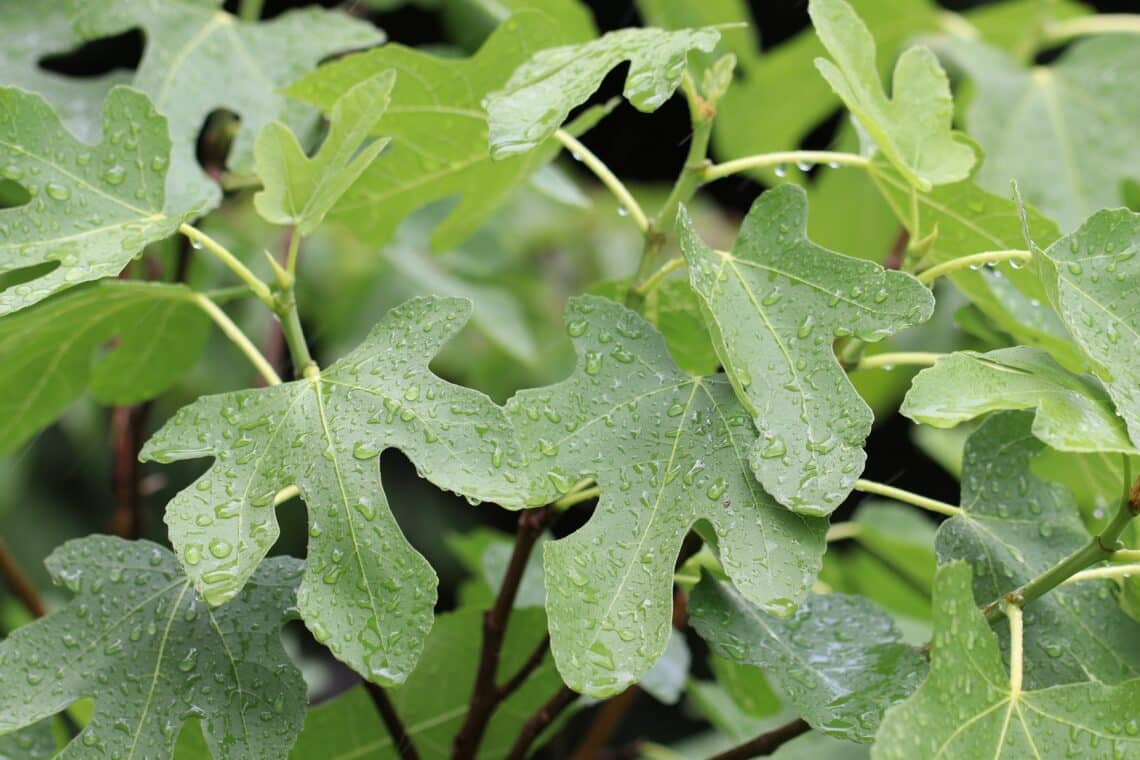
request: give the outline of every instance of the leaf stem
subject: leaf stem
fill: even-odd
[[[948,516],[956,516],[962,512],[961,507],[920,495],[898,488],[866,479],[857,479],[853,490],[882,496],[925,509],[929,511]]]
[[[283,335],[290,352],[294,368],[295,376],[301,377],[307,367],[315,364],[309,351],[296,306],[294,289],[291,285],[283,294],[284,300],[275,311],[281,322]]]
[[[646,296],[655,289],[672,273],[685,266],[685,261],[683,257],[677,257],[668,260],[642,283],[634,288],[635,292],[640,296]]]
[[[480,658],[467,714],[453,741],[452,757],[458,760],[465,760],[476,757],[486,729],[494,712],[502,701],[504,692],[496,684],[503,643],[516,596],[529,558],[535,544],[557,512],[549,506],[524,511],[519,517],[514,546],[503,580],[492,607],[484,613]]]
[[[702,181],[706,183],[749,170],[798,163],[826,164],[834,166],[847,166],[865,168],[870,165],[870,159],[861,155],[844,152],[824,151],[810,151],[796,150],[758,154],[707,166],[702,175]]]
[[[576,159],[581,161],[608,188],[627,211],[641,233],[645,233],[649,225],[649,221],[641,207],[625,185],[621,181],[598,157],[576,138],[564,129],[558,129],[553,136],[566,147]]]
[[[1130,563],[1131,564],[1112,565],[1088,569],[1077,572],[1062,581],[1062,585],[1089,580],[1127,578],[1133,575],[1140,575],[1140,564]]]
[[[399,756],[404,760],[420,760],[420,756],[410,736],[407,732],[395,708],[383,688],[376,684],[369,681],[363,681],[365,688],[377,709],[392,739]]]
[[[712,756],[708,760],[739,760],[772,754],[784,744],[811,730],[811,726],[801,718],[797,718],[785,724],[730,749]]]
[[[20,600],[29,613],[36,618],[42,618],[46,613],[46,608],[35,587],[23,572],[14,556],[10,552],[0,538],[0,574],[5,580],[13,592]]]
[[[276,372],[266,359],[240,328],[225,313],[222,309],[203,293],[195,293],[188,297],[211,318],[228,338],[241,350],[265,380],[268,385],[279,385],[282,381]]]
[[[524,760],[530,747],[540,734],[568,707],[580,696],[568,687],[564,685],[527,720],[507,755],[505,760]]]
[[[1118,549],[1109,560],[1121,562],[1140,562],[1140,549]]]
[[[195,248],[202,248],[210,252],[216,257],[241,279],[257,297],[271,309],[275,309],[275,303],[271,289],[251,271],[226,248],[211,237],[195,227],[184,223],[179,226],[178,231],[189,239]]]
[[[830,543],[854,538],[858,536],[860,531],[860,527],[856,522],[849,521],[832,524],[828,529],[826,533],[826,541]]]
[[[871,356],[866,356],[861,358],[855,368],[860,370],[869,369],[890,369],[896,366],[931,366],[947,354],[931,352],[898,352],[896,353],[884,353]]]
[[[979,268],[986,265],[1007,261],[1028,262],[1032,257],[1032,253],[1027,250],[997,250],[977,253],[957,258],[934,266],[916,275],[917,279],[924,284],[928,284],[940,277],[967,268]]]
[[[1064,42],[1079,36],[1118,33],[1140,34],[1140,16],[1133,14],[1098,14],[1051,22],[1044,27],[1043,41],[1050,43]]]
[[[553,508],[558,511],[563,511],[578,504],[600,496],[600,487],[596,486],[572,492],[567,494],[552,504]]]
[[[239,10],[239,16],[241,20],[253,22],[259,20],[261,16],[264,0],[241,0]]]
[[[1023,614],[1021,608],[1014,604],[1007,604],[1005,612],[1009,620],[1010,632],[1010,654],[1009,663],[1010,675],[1009,679],[1011,704],[1016,704],[1021,694],[1023,681],[1023,651],[1024,647]]]
[[[296,266],[301,238],[295,226],[288,229],[286,233],[288,236],[288,250],[286,260],[286,270],[290,277],[295,277]]]
[[[997,622],[1005,613],[1004,602],[1021,608],[1048,592],[1079,572],[1098,562],[1111,558],[1117,551],[1119,538],[1129,523],[1140,511],[1140,479],[1132,483],[1130,467],[1125,456],[1125,493],[1117,512],[1106,527],[1087,544],[1056,563],[1053,567],[997,600],[991,602],[982,608],[989,623]]]

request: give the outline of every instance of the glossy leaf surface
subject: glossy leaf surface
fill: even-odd
[[[431,624],[437,578],[430,565],[405,539],[392,514],[380,480],[379,453],[396,446],[413,460],[423,478],[471,497],[518,505],[522,490],[513,433],[501,409],[482,393],[447,383],[431,373],[427,365],[440,347],[462,327],[470,313],[470,303],[457,299],[413,299],[392,310],[357,349],[324,370],[283,385],[205,397],[182,409],[146,444],[142,457],[164,462],[213,456],[215,465],[168,504],[166,517],[171,539],[190,577],[209,603],[219,605],[237,594],[280,533],[273,508],[275,494],[295,484],[309,510],[309,551],[297,602],[307,625],[339,658],[370,679],[389,685],[402,682],[413,668]]]
[[[581,479],[594,478],[601,488],[600,501],[588,524],[568,537],[545,544],[545,572],[553,654],[564,679],[575,690],[594,696],[613,695],[638,679],[664,651],[669,637],[673,569],[682,541],[697,520],[707,520],[716,532],[722,565],[746,598],[770,613],[788,615],[805,595],[820,567],[825,521],[788,512],[765,493],[751,474],[746,455],[757,438],[749,417],[722,376],[696,378],[677,370],[660,335],[635,313],[604,299],[586,296],[572,300],[564,319],[579,359],[571,376],[557,385],[521,391],[506,405],[530,463],[532,504],[551,502]]]
[[[702,242],[683,212],[678,219],[679,232],[693,287],[704,301],[706,319],[722,361],[742,403],[748,408],[761,435],[750,451],[750,464],[765,489],[784,505],[796,511],[819,515],[831,513],[846,496],[861,472],[865,458],[862,445],[872,425],[872,411],[858,395],[834,354],[833,341],[846,336],[873,342],[930,317],[934,301],[929,291],[908,274],[887,271],[875,263],[847,257],[815,245],[806,236],[807,209],[805,192],[787,184],[766,192],[752,205],[731,252],[715,251]]]
[[[154,543],[93,535],[64,544],[46,560],[51,577],[76,595],[62,610],[20,628],[0,644],[0,670],[5,673],[5,686],[0,695],[0,732],[20,727],[54,714],[81,698],[93,698],[96,707],[90,721],[61,753],[60,757],[170,757],[182,723],[192,715],[199,719],[214,757],[253,758],[285,755],[301,728],[305,703],[305,684],[286,654],[280,640],[281,625],[295,616],[295,594],[301,562],[290,558],[271,558],[253,575],[244,592],[225,608],[211,609],[199,599],[172,554]]]
[[[68,132],[50,105],[40,96],[13,88],[0,87],[0,145],[7,154],[0,166],[0,176],[21,185],[31,197],[26,205],[0,209],[0,274],[16,275],[22,281],[0,292],[0,316],[19,310],[75,284],[116,275],[149,243],[172,235],[180,220],[164,213],[164,185],[171,147],[166,122],[144,95],[123,86],[112,89],[103,106],[103,139],[98,145],[89,145]]]

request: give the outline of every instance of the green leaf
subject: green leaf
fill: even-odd
[[[1032,433],[1033,414],[1026,412],[1004,412],[990,416],[967,441],[964,460],[960,514],[940,524],[935,547],[941,563],[967,559],[974,568],[974,594],[986,604],[1044,572],[1072,552],[1088,544],[1091,538],[1081,521],[1078,508],[1066,490],[1035,475],[1030,468],[1032,458],[1045,447]],[[1140,674],[1140,647],[1136,647],[1137,625],[1121,612],[1115,599],[1108,594],[1109,582],[1089,581],[1058,587],[1025,608],[1025,682],[1031,689],[1094,679],[1112,684]],[[1004,623],[1000,630],[1004,642],[1009,639]]]
[[[1070,231],[1098,209],[1122,205],[1124,181],[1140,179],[1140,143],[1133,139],[1131,126],[1140,121],[1140,100],[1133,96],[1140,87],[1140,47],[1134,35],[1102,35],[1072,44],[1053,65],[1024,67],[1009,56],[982,43],[950,37],[939,47],[971,79],[975,93],[965,113],[965,128],[987,154],[977,174],[978,184],[994,193],[1007,194],[1011,177],[1017,180],[1025,200],[1058,222],[1063,230]]]
[[[481,630],[483,610],[463,609],[439,616],[425,646],[423,663],[402,686],[387,692],[408,733],[423,757],[444,757],[450,755],[452,739],[463,722],[470,697],[469,685],[474,681],[480,653],[480,637],[472,633]],[[318,757],[328,760],[395,760],[400,756],[365,690],[359,687],[310,711],[303,730],[290,756],[296,760]],[[505,757],[518,733],[535,708],[560,686],[554,666],[548,659],[494,712],[479,749],[479,758],[496,759]],[[519,670],[545,634],[545,617],[540,609],[515,610],[507,630],[498,672],[501,683]],[[446,679],[447,688],[441,688],[441,678]]]
[[[1018,205],[1007,197],[992,194],[980,187],[971,179],[918,192],[884,160],[878,157],[871,163],[871,176],[914,241],[922,241],[920,267],[927,268],[975,253],[1024,248],[1025,242]],[[1047,303],[1048,299],[1038,278],[1028,269],[1005,263],[992,268],[958,269],[947,278],[985,314],[991,324],[1015,337],[1021,342],[1047,350],[1064,365],[1072,369],[1082,369],[1085,361],[1071,341],[1065,328]],[[1056,224],[1032,208],[1026,208],[1026,223],[1034,240],[1044,246],[1061,236]]]
[[[82,39],[96,39],[141,27],[147,44],[132,85],[150,97],[158,111],[169,119],[173,149],[167,181],[167,210],[176,215],[191,211],[203,213],[219,204],[222,192],[200,167],[196,158],[196,146],[205,118],[220,108],[234,112],[240,120],[228,158],[228,166],[239,173],[252,173],[254,137],[269,123],[278,119],[300,134],[315,126],[312,109],[287,101],[281,90],[333,54],[382,42],[383,34],[366,22],[355,20],[341,13],[317,8],[295,10],[261,23],[245,22],[219,8],[223,0],[70,0],[73,28]]]
[[[633,312],[604,298],[585,296],[572,300],[565,314],[566,326],[579,358],[571,377],[553,386],[521,391],[506,404],[530,463],[533,504],[551,502],[582,478],[595,478],[601,490],[600,502],[585,526],[567,538],[546,543],[544,558],[547,592],[553,654],[563,677],[574,690],[599,697],[615,694],[637,680],[665,650],[669,636],[673,569],[684,537],[697,521],[708,521],[716,532],[722,566],[749,600],[771,613],[788,615],[807,591],[820,567],[825,521],[787,512],[769,497],[752,478],[745,456],[757,437],[747,414],[722,376],[696,378],[677,370],[659,333]]]
[[[393,139],[382,161],[368,169],[333,210],[332,216],[350,227],[358,235],[376,244],[388,241],[400,221],[420,207],[437,200],[459,195],[459,202],[431,239],[436,251],[453,248],[480,226],[524,179],[555,156],[560,147],[552,141],[533,154],[504,161],[492,161],[488,145],[487,118],[480,101],[489,93],[504,85],[514,68],[540,48],[589,39],[595,34],[589,15],[576,5],[560,0],[536,0],[501,24],[473,57],[462,59],[437,56],[394,44],[325,65],[289,88],[289,94],[329,111],[338,98],[359,82],[388,69],[396,69],[397,77],[389,107],[374,130]]]
[[[906,577],[913,586],[924,591],[929,596],[936,569],[936,561],[933,550],[935,526],[926,516],[917,512],[911,507],[892,502],[873,500],[861,502],[852,520],[856,528],[854,539],[860,547],[887,564],[897,573]]]
[[[304,719],[305,684],[280,643],[281,626],[294,616],[295,593],[301,562],[291,558],[272,558],[253,576],[244,593],[223,609],[212,610],[198,599],[172,553],[148,541],[129,542],[109,536],[90,536],[65,543],[45,561],[53,579],[77,595],[68,606],[43,619],[20,628],[0,644],[0,672],[5,672],[5,688],[0,694],[0,732],[10,731],[59,712],[80,698],[94,698],[95,710],[90,721],[62,754],[66,756],[158,757],[171,755],[182,723],[192,715],[200,720],[213,756],[249,758],[284,755],[294,741]]]
[[[437,579],[430,565],[405,539],[392,515],[380,479],[379,454],[388,447],[398,447],[415,462],[421,475],[437,485],[476,498],[518,506],[523,484],[514,485],[517,448],[504,412],[482,393],[444,382],[427,369],[432,356],[464,325],[472,307],[460,299],[413,299],[392,310],[357,349],[323,371],[308,370],[304,379],[272,387],[204,397],[179,411],[143,448],[142,458],[165,462],[213,456],[215,465],[168,504],[166,517],[171,539],[192,581],[211,605],[223,603],[238,593],[280,533],[273,509],[275,493],[295,484],[309,511],[309,551],[297,602],[306,625],[335,655],[368,678],[389,685],[403,681],[415,663],[431,625]]]
[[[948,80],[933,52],[923,47],[911,47],[900,56],[894,68],[891,99],[884,92],[877,65],[875,43],[871,34],[850,5],[843,0],[810,0],[809,13],[817,33],[835,62],[820,58],[816,60],[817,68],[865,130],[871,135],[879,149],[912,185],[922,190],[965,179],[976,161],[972,148],[951,130],[954,108]]]
[[[0,456],[14,450],[55,418],[88,388],[102,404],[132,404],[151,399],[167,388],[197,361],[208,336],[209,321],[193,302],[193,292],[181,286],[125,281],[106,281],[75,289],[0,320]],[[118,339],[109,352],[100,351],[111,339]]]
[[[540,51],[516,69],[504,86],[489,95],[484,102],[488,114],[489,134],[492,156],[500,158],[531,150],[553,135],[566,119],[573,108],[584,103],[599,86],[610,70],[626,60],[630,63],[623,94],[635,108],[643,112],[653,112],[670,98],[681,82],[690,50],[711,52],[719,39],[719,32],[711,28],[671,32],[650,28],[631,28],[611,32],[593,41]]]
[[[54,733],[51,719],[46,719],[28,727],[0,737],[0,760],[41,760],[55,756],[57,751],[57,743]]]
[[[130,79],[125,73],[117,71],[97,76],[69,77],[47,70],[39,62],[53,54],[68,52],[82,43],[72,31],[67,15],[67,0],[41,0],[37,2],[1,2],[0,8],[0,84],[17,87],[40,95],[52,105],[65,127],[79,138],[89,142],[98,139],[103,101],[113,85],[126,83]]]
[[[997,410],[1034,409],[1033,435],[1058,450],[1081,452],[1110,451],[1136,454],[1123,422],[1116,414],[1111,401],[1100,382],[1091,377],[1074,375],[1059,365],[1047,354],[1037,349],[1020,346],[986,353],[958,352],[942,358],[932,367],[921,372],[916,376],[900,410],[902,414],[917,422],[946,428]]]
[[[171,150],[166,121],[143,95],[123,86],[112,89],[103,106],[103,142],[93,146],[81,141],[66,130],[49,104],[40,96],[13,88],[0,87],[0,144],[8,153],[0,167],[0,177],[16,182],[32,196],[26,205],[0,210],[0,275],[17,276],[22,282],[0,291],[0,316],[31,305],[56,292],[86,281],[116,275],[148,243],[171,236],[181,220],[163,212],[164,180]]]
[[[744,599],[735,588],[706,575],[693,591],[689,607],[691,624],[719,656],[761,668],[813,728],[848,741],[869,742],[873,737],[884,709],[910,695],[925,674],[925,663],[915,648],[899,642],[901,636],[890,617],[862,597],[839,594],[813,595],[786,621],[766,614]]]
[[[833,341],[845,336],[873,342],[930,317],[935,303],[929,291],[908,274],[886,270],[872,262],[850,258],[815,245],[806,237],[807,209],[804,190],[786,184],[764,193],[751,207],[731,253],[712,250],[699,239],[686,213],[679,214],[678,232],[693,286],[704,301],[706,320],[729,377],[760,432],[760,439],[751,449],[750,464],[766,490],[785,506],[808,514],[827,515],[846,497],[861,471],[865,457],[862,446],[872,424],[872,412],[855,391],[833,352]]]
[[[996,637],[975,604],[987,599],[971,595],[970,567],[961,562],[942,567],[936,578],[935,595],[936,613],[930,676],[912,697],[887,712],[875,741],[874,758],[900,760],[1051,757],[1124,757],[1140,751],[1140,733],[1133,708],[1140,697],[1140,681],[1134,680],[1115,687],[1093,682],[1037,689],[1027,683],[1024,689],[1004,665]],[[1026,645],[1032,644],[1032,634],[1026,633]],[[1025,677],[1034,672],[1027,664]]]
[[[1140,301],[1136,297],[1136,288],[1140,280],[1140,215],[1124,209],[1097,212],[1076,231],[1043,251],[1041,272],[1049,287],[1054,306],[1077,343],[1088,357],[1105,385],[1128,429],[1132,442],[1140,445]]]
[[[257,171],[265,188],[253,197],[259,214],[269,222],[281,225],[296,225],[298,235],[308,236],[319,226],[330,209],[378,156],[389,142],[383,138],[364,144],[384,114],[395,79],[395,72],[390,70],[362,81],[350,89],[333,104],[329,131],[317,154],[312,159],[306,156],[296,137],[285,124],[275,121],[267,125],[258,136],[254,149]]]

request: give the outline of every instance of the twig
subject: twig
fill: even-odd
[[[535,648],[532,653],[515,674],[496,689],[497,701],[502,702],[515,692],[544,661],[549,650],[550,640],[548,632]]]
[[[404,760],[419,760],[420,756],[405,728],[395,708],[381,686],[368,681],[364,681],[365,688],[382,718],[400,756]]]
[[[600,757],[604,748],[623,719],[636,700],[642,690],[636,685],[632,685],[618,695],[608,700],[601,706],[586,732],[585,736],[572,755],[572,760],[591,760]]]
[[[519,517],[514,547],[507,569],[493,606],[485,612],[483,620],[483,638],[479,664],[468,711],[462,726],[455,736],[453,744],[453,758],[475,758],[491,716],[502,700],[496,681],[503,641],[514,602],[532,549],[556,511],[548,506],[525,511]]]
[[[854,485],[854,490],[866,493],[882,496],[948,516],[954,516],[960,514],[962,510],[960,507],[891,486],[866,479],[858,479]]]
[[[36,618],[42,618],[46,613],[46,609],[36,589],[23,572],[15,558],[8,550],[2,539],[0,539],[0,573],[31,615]]]
[[[809,731],[812,727],[800,717],[773,730],[756,737],[735,747],[713,756],[708,760],[744,760],[748,758],[767,756],[774,752],[787,742]]]
[[[143,428],[151,405],[147,403],[113,407],[111,414],[111,433],[113,441],[113,467],[112,478],[116,504],[111,526],[113,534],[131,540],[139,538],[143,533],[145,521],[139,489],[140,467],[138,456],[142,443]]]
[[[540,734],[571,704],[578,698],[578,694],[564,684],[553,697],[544,704],[528,719],[506,757],[506,760],[523,760],[531,746]]]
[[[555,133],[555,138],[571,151],[574,158],[582,162],[611,192],[630,216],[639,230],[644,233],[649,226],[649,222],[644,212],[627,188],[600,159],[572,135],[564,130],[558,129]]]

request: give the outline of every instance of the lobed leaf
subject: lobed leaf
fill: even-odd
[[[415,462],[421,475],[441,487],[508,506],[520,506],[524,487],[515,438],[502,410],[482,393],[445,382],[427,369],[432,356],[464,325],[472,306],[461,299],[419,298],[393,309],[360,346],[325,370],[308,369],[303,379],[272,387],[204,397],[179,411],[143,448],[142,458],[164,462],[213,456],[215,465],[168,504],[166,518],[172,542],[192,581],[211,605],[222,604],[239,592],[280,534],[273,508],[276,493],[295,484],[309,511],[309,551],[297,602],[306,625],[336,656],[373,681],[389,685],[402,682],[413,669],[431,625],[437,579],[430,565],[405,539],[391,512],[380,478],[379,454],[388,447],[399,448]]]
[[[972,565],[974,594],[985,604],[1043,573],[1069,554],[1093,540],[1082,523],[1077,505],[1065,489],[1041,478],[1031,470],[1031,461],[1045,446],[1032,432],[1033,415],[1028,412],[1002,412],[988,417],[966,443],[962,481],[961,513],[941,524],[935,543],[940,564],[964,559]],[[1140,648],[1136,644],[1137,627],[1107,592],[1108,582],[1090,581],[1058,587],[1025,608],[1025,685],[1038,688],[1089,680],[1116,683],[1140,675]],[[1004,643],[1009,638],[1005,627],[999,629]]]
[[[884,709],[910,695],[925,675],[926,664],[916,649],[900,642],[901,635],[889,616],[863,597],[841,594],[811,595],[792,616],[784,620],[768,615],[744,599],[734,587],[705,575],[692,593],[689,610],[693,626],[715,653],[732,661],[761,668],[776,687],[814,728],[841,739],[865,743],[872,741]]]
[[[0,670],[7,676],[0,697],[0,734],[22,727],[63,710],[76,700],[92,697],[96,705],[91,719],[59,757],[170,757],[183,722],[192,716],[198,718],[214,757],[256,758],[286,754],[304,721],[305,684],[280,643],[281,626],[294,616],[296,583],[302,563],[287,557],[269,559],[252,577],[244,593],[223,609],[212,610],[199,600],[171,552],[148,541],[129,542],[109,536],[90,536],[68,542],[53,552],[46,563],[54,581],[67,587],[76,597],[62,610],[22,627],[0,643]]]
[[[1102,380],[1128,430],[1132,443],[1140,445],[1140,300],[1135,297],[1140,280],[1140,215],[1124,209],[1098,211],[1076,231],[1059,240],[1038,255],[1041,274],[1047,285],[1056,310]]]
[[[913,696],[886,712],[871,756],[877,759],[922,760],[929,758],[988,758],[1128,756],[1140,751],[1140,732],[1133,706],[1140,695],[1140,681],[1132,680],[1114,687],[1095,682],[1040,688],[1025,686],[1004,665],[997,639],[975,604],[985,598],[972,595],[969,565],[958,562],[942,567],[936,576],[934,634],[930,675]],[[1032,643],[1032,635],[1026,634],[1026,645]],[[1027,665],[1025,676],[1033,672]]]
[[[818,570],[824,548],[825,521],[788,512],[770,498],[753,479],[745,457],[757,438],[749,417],[722,376],[696,378],[677,370],[659,333],[632,311],[605,299],[588,296],[573,299],[565,312],[566,327],[579,357],[571,377],[552,386],[521,391],[506,404],[527,458],[532,504],[551,502],[584,478],[594,478],[602,491],[598,505],[586,526],[566,538],[545,543],[544,560],[552,651],[562,677],[574,690],[600,697],[617,693],[638,679],[664,653],[669,637],[673,569],[684,537],[698,520],[710,523],[717,538],[721,563],[744,596],[768,612],[787,616],[806,594]]]
[[[0,319],[0,454],[10,453],[54,419],[87,389],[103,404],[133,404],[152,398],[167,388],[199,359],[208,335],[209,321],[191,300],[192,292],[181,286],[153,283],[109,281],[80,287],[54,297],[17,314]],[[109,351],[93,358],[112,338],[117,341]]]
[[[611,69],[628,59],[630,66],[622,94],[640,111],[651,112],[660,107],[680,85],[689,52],[693,50],[711,52],[719,39],[719,32],[711,28],[694,29],[672,32],[650,28],[632,28],[609,32],[597,40],[540,51],[516,69],[504,86],[488,95],[483,104],[487,110],[491,153],[496,159],[531,150],[553,135],[566,119],[573,108],[584,103],[599,86]]]
[[[516,66],[542,48],[589,39],[595,34],[589,15],[579,6],[566,0],[531,0],[498,27],[473,57],[462,59],[432,55],[394,43],[326,65],[290,87],[289,94],[329,112],[338,98],[359,82],[391,68],[397,73],[389,107],[374,130],[392,139],[383,161],[368,168],[332,211],[332,216],[369,241],[378,244],[390,239],[400,221],[427,203],[459,195],[459,203],[432,235],[433,248],[444,251],[460,243],[483,223],[521,182],[556,155],[559,147],[551,142],[531,155],[493,162],[488,145],[487,117],[480,102],[487,94],[503,86]]]
[[[886,270],[872,262],[847,257],[815,245],[806,236],[807,206],[804,190],[786,184],[764,193],[751,207],[731,253],[712,250],[699,239],[686,213],[679,214],[678,233],[693,287],[704,301],[705,320],[730,380],[761,434],[750,450],[750,465],[767,491],[783,505],[806,514],[823,515],[832,512],[849,493],[866,459],[861,447],[872,425],[873,413],[857,393],[834,355],[833,341],[844,336],[874,342],[930,317],[935,303],[929,291],[908,274]]]
[[[911,185],[921,190],[965,179],[975,163],[973,149],[951,130],[954,108],[948,80],[935,55],[925,47],[911,47],[898,58],[893,74],[891,99],[884,92],[876,62],[875,41],[850,4],[842,0],[810,0],[809,11],[815,30],[834,61],[816,58],[816,67],[883,153]]]
[[[170,236],[182,219],[164,212],[164,187],[171,146],[166,121],[143,94],[122,86],[112,89],[103,105],[103,140],[97,145],[89,145],[68,132],[51,106],[41,96],[14,88],[0,87],[0,148],[7,150],[0,176],[21,185],[31,197],[28,203],[14,208],[0,208],[0,274],[15,279],[15,284],[0,290],[0,316],[25,308],[63,289],[85,282],[115,275],[149,243]]]
[[[313,110],[286,99],[280,90],[333,54],[381,43],[384,35],[371,25],[338,12],[315,8],[293,10],[263,22],[246,22],[220,9],[223,0],[70,0],[73,29],[82,39],[89,40],[141,28],[147,43],[132,85],[149,96],[157,110],[169,120],[173,145],[167,182],[167,210],[173,215],[207,212],[221,202],[221,190],[198,165],[195,148],[204,122],[211,113],[224,108],[240,118],[228,159],[230,169],[248,174],[253,169],[253,139],[270,121],[281,120],[297,133],[315,126]]]
[[[1137,453],[1103,386],[1094,378],[1072,374],[1059,365],[1047,354],[1037,349],[1020,346],[983,353],[958,352],[942,358],[932,367],[921,372],[916,376],[900,410],[902,414],[917,422],[944,429],[996,410],[1031,409],[1036,411],[1031,432],[1041,441],[1058,450],[1081,452],[1103,451]]]
[[[1140,85],[1140,46],[1133,35],[1102,35],[1073,43],[1052,65],[1024,67],[1007,54],[976,41],[949,38],[939,47],[971,80],[975,93],[965,113],[965,125],[971,137],[981,145],[987,156],[977,173],[977,183],[992,192],[1006,194],[1011,179],[1016,179],[1025,200],[1059,223],[1062,230],[1069,231],[1099,209],[1122,205],[1125,181],[1140,181],[1140,143],[1132,139],[1133,127],[1140,118],[1140,102],[1134,95]]]
[[[269,123],[258,136],[254,149],[257,171],[265,188],[254,196],[255,207],[262,217],[275,224],[296,226],[296,234],[308,236],[319,226],[331,208],[379,155],[389,141],[383,137],[363,145],[384,115],[395,79],[395,71],[389,70],[355,84],[333,104],[329,131],[317,154],[312,159],[306,156],[296,137],[285,124],[278,122]]]

